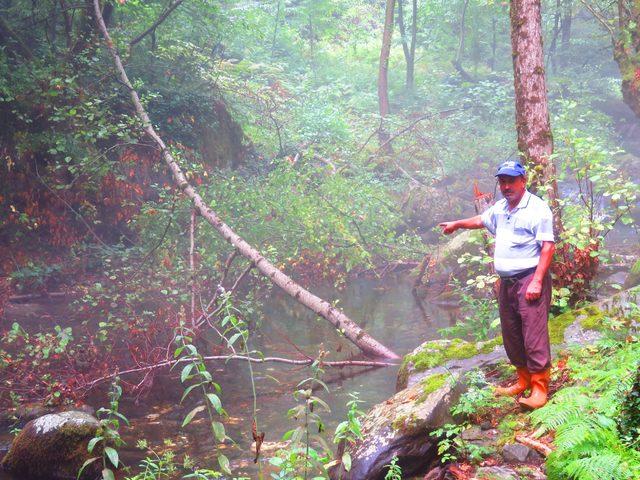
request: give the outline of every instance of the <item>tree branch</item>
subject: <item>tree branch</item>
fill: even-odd
[[[167,17],[185,0],[177,0],[168,7],[152,25],[152,26],[136,37],[128,44],[130,48],[134,46],[138,43],[157,28]]]
[[[596,19],[610,34],[613,42],[615,43],[616,39],[616,35],[615,31],[611,25],[607,21],[607,19],[590,4],[584,0],[580,0],[585,7]]]

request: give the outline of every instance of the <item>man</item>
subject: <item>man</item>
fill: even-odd
[[[518,400],[524,407],[535,409],[545,404],[547,399],[551,361],[549,336],[547,323],[551,296],[551,281],[549,269],[555,249],[552,212],[544,201],[526,190],[526,171],[519,162],[509,161],[500,165],[496,174],[503,198],[482,214],[474,217],[440,224],[445,234],[450,234],[461,228],[468,229],[487,228],[495,237],[494,266],[501,279],[498,300],[504,346],[509,360],[516,367],[518,379],[515,383],[505,388],[496,388],[497,395],[518,396],[531,387],[531,395],[527,398],[522,397]]]

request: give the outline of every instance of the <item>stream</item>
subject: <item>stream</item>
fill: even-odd
[[[180,406],[180,398],[183,392],[178,370],[156,374],[151,392],[139,399],[122,398],[120,412],[128,418],[132,425],[120,429],[126,445],[118,450],[125,464],[135,468],[144,457],[146,452],[135,447],[138,440],[145,439],[156,454],[171,448],[180,464],[186,453],[198,466],[215,468],[217,464],[215,457],[218,447],[229,457],[234,475],[246,475],[254,479],[257,470],[253,461],[251,429],[253,405],[252,383],[248,365],[244,362],[235,361],[227,364],[209,364],[214,380],[222,386],[221,401],[229,417],[223,421],[228,435],[236,444],[228,441],[221,447],[214,439],[204,415],[197,416],[185,429],[180,428],[185,415],[203,399],[194,394]],[[355,321],[374,337],[402,356],[425,341],[439,337],[438,329],[450,326],[456,320],[457,310],[449,304],[439,304],[435,293],[423,300],[421,310],[411,292],[413,278],[406,275],[390,276],[382,280],[359,279],[352,282],[341,292],[330,286],[312,289],[327,300],[339,299],[338,305]],[[318,354],[319,346],[328,352],[327,360],[347,359],[357,353],[348,341],[339,337],[332,325],[279,292],[273,292],[264,304],[261,314],[263,319],[250,337],[251,347],[267,356],[299,358],[298,349],[313,357]],[[266,432],[262,458],[271,455],[285,432],[298,426],[296,421],[287,417],[287,411],[298,403],[292,396],[299,382],[312,374],[308,367],[271,363],[252,365],[256,389],[258,429]],[[314,393],[329,405],[331,412],[319,412],[326,427],[325,437],[330,444],[334,429],[346,416],[349,393],[358,392],[362,411],[394,395],[397,367],[381,368],[326,368],[322,380],[328,385],[330,392],[320,389]],[[14,321],[31,324],[45,322],[48,328],[63,322],[67,305],[64,301],[45,305],[31,304],[14,305],[7,309],[6,319],[8,326]],[[88,403],[96,409],[109,403],[103,395],[88,399]],[[0,443],[10,443],[11,435],[0,431]],[[0,480],[18,480],[0,472]]]

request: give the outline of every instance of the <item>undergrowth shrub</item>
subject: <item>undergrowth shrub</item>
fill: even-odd
[[[640,342],[627,343],[604,340],[596,346],[574,351],[567,365],[572,372],[573,384],[558,391],[547,405],[531,413],[531,419],[538,427],[538,434],[554,430],[556,450],[547,458],[547,472],[549,480],[620,480],[640,478],[640,453],[629,441],[629,426],[637,428],[637,409],[634,415],[628,416],[630,402],[637,402],[633,386],[637,376],[638,360],[640,356]],[[621,414],[630,421],[623,426],[615,421]]]

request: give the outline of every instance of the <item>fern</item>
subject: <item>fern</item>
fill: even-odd
[[[574,385],[568,386],[556,393],[549,403],[531,414],[531,420],[538,428],[538,434],[554,430],[556,450],[547,458],[547,472],[549,480],[640,480],[640,452],[629,447],[628,434],[621,435],[616,417],[628,411],[628,399],[638,372],[638,359],[640,355],[640,344],[614,344],[610,342],[595,352],[592,347],[574,353],[569,364],[573,374]]]
[[[572,477],[577,479],[600,480],[622,480],[631,479],[629,472],[623,459],[618,455],[612,452],[602,453],[594,452],[593,456],[577,459],[570,462],[566,467],[566,473]]]

